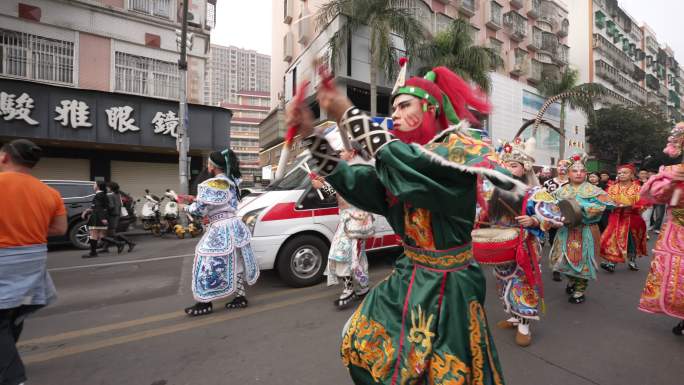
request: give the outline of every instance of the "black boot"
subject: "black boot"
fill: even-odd
[[[136,244],[126,237],[122,235],[117,235],[117,240],[121,241],[128,245],[128,252],[132,252]]]
[[[673,333],[678,336],[683,336],[684,334],[684,320],[683,320],[679,322],[672,330]]]
[[[560,282],[561,280],[561,276],[560,272],[556,271],[553,271],[552,276],[553,281]]]
[[[83,255],[82,258],[93,258],[98,256],[97,251],[98,240],[92,240],[92,239],[89,241],[90,245],[90,253],[88,254]]]

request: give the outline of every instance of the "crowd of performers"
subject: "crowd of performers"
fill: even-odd
[[[508,318],[496,322],[497,327],[516,331],[515,342],[524,348],[532,343],[531,321],[540,319],[544,311],[542,243],[548,238],[551,244],[547,266],[557,280],[565,279],[569,303],[584,303],[590,280],[596,280],[598,266],[612,273],[620,263],[638,271],[637,258],[647,256],[647,228],[642,215],[646,208],[660,204],[668,207],[639,309],[684,319],[684,200],[678,200],[677,184],[684,182],[684,167],[666,167],[643,183],[637,180],[633,165],[620,166],[613,182],[598,174],[588,178],[585,156],[581,154],[559,161],[555,178],[545,169],[537,176],[534,169],[534,141],[516,138],[496,149],[467,127],[477,121],[471,110],[487,113],[489,108],[482,95],[445,67],[437,67],[422,77],[400,78],[392,94],[393,128],[390,132],[374,122],[334,86],[320,86],[315,96],[321,109],[351,140],[340,153],[313,125],[313,114],[307,106],[292,102],[287,111],[287,125],[297,127],[315,166],[309,178],[320,195],[335,196],[340,208],[340,223],[331,245],[326,272],[329,286],[342,282],[342,293],[333,303],[339,308],[359,304],[342,331],[341,356],[355,384],[504,384],[504,380],[484,309],[486,278],[480,265],[492,265],[498,293]],[[227,309],[246,308],[245,283],[254,284],[259,272],[250,244],[250,232],[235,215],[238,202],[239,171],[236,157],[229,150],[211,155],[207,166],[213,177],[200,185],[196,199],[185,210],[209,216],[210,227],[197,246],[192,287],[197,303],[185,310],[191,316],[209,314],[214,300],[234,296]],[[371,289],[363,240],[372,235],[374,216],[384,216],[404,246],[391,274]],[[674,129],[667,152],[677,155],[684,141],[684,124]],[[672,330],[681,336],[684,320]]]

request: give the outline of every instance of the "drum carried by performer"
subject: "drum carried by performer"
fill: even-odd
[[[540,186],[533,169],[534,158],[530,155],[535,147],[533,137],[524,144],[520,138],[516,138],[512,143],[505,143],[500,154],[500,159],[515,178],[529,186],[527,193],[522,197],[494,188],[485,209],[481,213],[480,224],[485,224],[491,227],[475,229],[472,234],[474,258],[480,263],[494,265],[494,274],[496,278],[499,295],[510,318],[497,323],[498,328],[517,329],[515,341],[521,347],[529,346],[532,339],[528,321],[539,319],[543,295],[543,287],[539,265],[540,251],[540,238],[546,230],[563,225],[560,211],[553,197]]]

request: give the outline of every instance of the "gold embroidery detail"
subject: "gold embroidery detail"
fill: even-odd
[[[207,186],[218,189],[224,190],[228,189],[229,185],[230,184],[226,181],[221,179],[213,179],[206,182]]]
[[[445,255],[437,257],[423,254],[420,254],[409,249],[405,249],[405,255],[415,263],[434,266],[447,269],[452,268],[456,265],[462,264],[468,261],[472,258],[472,250],[469,249],[455,255]]]
[[[442,385],[461,385],[470,384],[470,369],[457,356],[446,353],[442,356],[440,353],[435,353],[432,358],[430,365],[430,372],[428,378],[429,384],[433,385],[437,384]]]
[[[680,208],[672,208],[671,210],[671,214],[672,222],[680,226],[684,226],[684,209]]]
[[[426,320],[426,315],[422,310],[421,305],[417,306],[417,315],[412,308],[411,313],[411,318],[412,326],[406,338],[411,344],[403,366],[401,370],[401,384],[407,384],[412,379],[420,377],[425,370],[427,365],[426,358],[432,351],[432,340],[436,334],[430,330],[434,315],[429,315]]]
[[[490,367],[495,385],[500,385],[503,383],[493,358],[492,351],[489,342],[489,337],[487,331],[484,311],[480,303],[476,301],[472,301],[469,306],[470,322],[469,320],[470,342],[470,347],[472,358],[471,366],[472,374],[472,384],[477,385],[484,384],[484,376],[483,372],[484,366],[484,359],[482,349],[483,344],[486,348]]]
[[[417,246],[421,248],[434,249],[435,245],[432,229],[431,212],[425,209],[419,208],[415,209],[413,208],[405,207],[405,231],[406,235],[415,241]]]
[[[341,349],[342,360],[344,365],[348,367],[350,364],[367,370],[376,382],[380,382],[389,375],[392,365],[395,350],[390,337],[382,324],[373,320],[369,320],[366,316],[361,314],[361,307],[360,305],[351,318],[348,329],[343,338]]]

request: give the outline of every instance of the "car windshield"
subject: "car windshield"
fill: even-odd
[[[304,163],[306,162],[310,168],[314,166],[313,162],[309,155],[299,160],[298,160],[295,166],[281,179],[274,182],[265,189],[268,191],[279,191],[290,190],[305,189],[309,184],[308,172]]]

